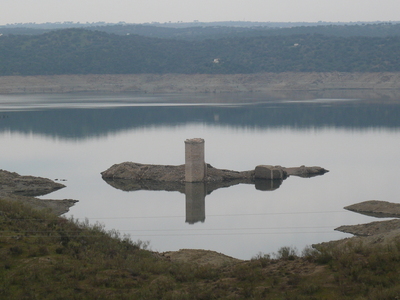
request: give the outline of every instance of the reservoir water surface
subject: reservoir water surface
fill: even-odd
[[[40,197],[44,199],[79,199],[65,216],[102,224],[108,229],[115,229],[135,240],[149,241],[152,250],[161,252],[186,248],[214,250],[237,258],[248,259],[260,252],[273,253],[283,246],[294,246],[300,251],[307,245],[351,236],[334,230],[338,226],[372,222],[378,219],[343,210],[345,206],[368,200],[381,200],[399,203],[400,187],[397,173],[400,168],[400,101],[387,99],[351,98],[273,98],[258,94],[167,95],[109,94],[49,94],[45,95],[0,95],[0,139],[1,145],[0,168],[24,175],[32,175],[62,180],[66,187],[56,192]],[[274,188],[261,190],[250,184],[241,184],[215,190],[200,200],[188,200],[185,194],[175,191],[150,190],[124,191],[113,187],[103,180],[100,173],[114,164],[126,161],[150,164],[178,165],[184,163],[184,141],[189,138],[203,138],[205,142],[205,161],[215,167],[239,171],[250,170],[261,164],[280,165],[285,167],[320,166],[331,171],[321,176],[305,178],[291,176]]]

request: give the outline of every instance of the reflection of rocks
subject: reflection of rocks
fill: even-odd
[[[145,180],[140,180],[136,181],[131,179],[103,178],[103,180],[113,187],[125,191],[137,191],[141,190],[162,191],[177,191],[185,194],[185,182],[183,181],[171,182],[167,181]],[[228,187],[239,184],[244,183],[250,184],[255,183],[249,179],[247,180],[235,179],[233,180],[223,181],[207,182],[205,186],[206,188],[206,195],[210,194],[213,191],[220,188]],[[277,179],[276,182],[280,182]]]
[[[271,191],[279,188],[283,181],[284,180],[269,180],[255,179],[255,187],[257,190],[266,191]]]
[[[32,197],[47,194],[66,186],[62,184],[53,182],[52,180],[45,178],[30,176],[20,176],[19,174],[6,171],[0,169],[0,198],[13,201],[19,201],[25,204],[28,204],[37,209],[47,209],[58,215],[68,212],[70,207],[79,201],[70,199],[58,200],[43,200]]]
[[[131,179],[109,178],[104,178],[103,176],[103,180],[113,187],[125,191],[137,191],[141,190],[164,191],[178,191],[184,194],[185,188],[185,183],[180,181],[176,182],[170,182],[151,180],[137,180]]]

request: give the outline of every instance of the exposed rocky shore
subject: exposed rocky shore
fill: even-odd
[[[70,199],[56,200],[44,200],[34,197],[44,195],[65,187],[65,185],[58,183],[46,178],[30,176],[22,176],[14,172],[9,172],[4,170],[0,170],[0,199],[4,199],[14,201],[19,201],[32,206],[38,209],[47,209],[57,215],[61,215],[69,211],[69,208],[79,201]]]
[[[397,218],[392,220],[379,221],[363,224],[341,226],[335,229],[335,230],[355,235],[354,237],[312,245],[316,248],[319,249],[327,247],[331,249],[338,247],[345,247],[348,245],[352,246],[356,245],[369,246],[380,244],[381,245],[387,245],[400,242],[400,204],[376,200],[370,200],[345,207],[345,209],[355,212],[374,217],[383,218]]]
[[[400,204],[383,201],[374,200],[370,200],[344,207],[348,210],[369,216],[380,218],[400,218]],[[393,231],[400,230],[400,219],[394,219],[392,220],[378,221],[365,224],[352,225],[348,225],[340,226],[334,230],[352,234],[358,236],[372,236],[381,234],[385,234]]]
[[[358,236],[371,236],[375,235],[389,232],[395,230],[400,229],[400,219],[394,219],[392,220],[382,221],[378,221],[365,224],[353,225],[347,225],[341,226],[335,229],[335,230],[343,232],[352,234]]]
[[[78,92],[126,92],[149,93],[218,93],[241,92],[264,92],[273,93],[273,91],[322,91],[331,90],[335,91],[348,90],[376,92],[377,96],[392,90],[400,90],[400,73],[379,72],[373,73],[346,73],[342,72],[324,73],[305,73],[284,72],[280,73],[234,74],[223,75],[219,74],[155,74],[93,75],[65,75],[43,76],[0,76],[0,94],[27,93],[55,93]]]
[[[46,178],[30,176],[22,176],[14,172],[4,171],[6,170],[0,170],[0,197],[9,194],[19,194],[25,196],[38,196],[46,194],[65,187],[65,185],[58,183]]]
[[[381,218],[400,218],[400,204],[384,201],[374,200],[366,201],[348,206],[344,207],[344,209],[355,212],[363,214],[370,216]]]

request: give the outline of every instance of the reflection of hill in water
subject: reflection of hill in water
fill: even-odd
[[[188,123],[199,122],[210,125],[229,126],[247,128],[276,128],[280,127],[301,128],[338,127],[348,129],[383,128],[399,129],[400,125],[400,105],[394,104],[380,104],[374,103],[364,104],[358,101],[349,102],[305,103],[271,103],[235,106],[143,106],[101,109],[56,109],[41,111],[0,112],[0,131],[16,131],[26,133],[33,133],[66,138],[84,138],[103,135],[124,130],[152,126],[174,126]]]

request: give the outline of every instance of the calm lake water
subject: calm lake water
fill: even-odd
[[[65,180],[66,188],[42,197],[44,199],[76,199],[80,201],[64,216],[103,223],[107,229],[116,229],[136,240],[150,241],[151,249],[160,252],[185,248],[209,249],[242,259],[248,259],[260,252],[273,253],[283,246],[294,246],[300,251],[307,245],[352,236],[334,230],[338,226],[372,222],[378,219],[346,211],[344,206],[368,200],[399,202],[400,186],[397,173],[400,169],[400,101],[384,99],[352,98],[273,98],[259,94],[211,95],[160,95],[154,96],[131,94],[105,95],[83,94],[64,94],[60,95],[0,95],[0,139],[1,145],[0,168],[22,174]],[[177,191],[122,191],[111,186],[102,179],[100,173],[114,164],[129,161],[141,163],[178,165],[184,163],[184,141],[189,138],[205,138],[206,161],[215,167],[240,171],[253,169],[262,163],[290,167],[303,165],[323,167],[331,171],[325,175],[311,178],[289,177],[276,190],[257,190],[254,185],[242,184],[216,190],[202,199],[194,201]]]

